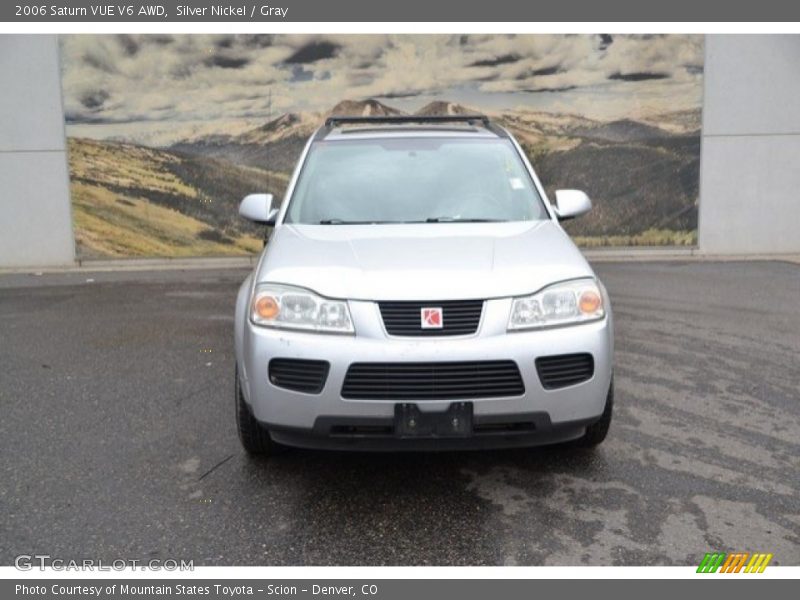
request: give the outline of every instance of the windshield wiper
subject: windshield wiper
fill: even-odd
[[[506,220],[485,218],[463,218],[442,216],[428,218],[423,221],[397,221],[375,220],[345,220],[336,218],[324,219],[319,221],[319,225],[356,225],[379,224],[403,224],[426,223],[477,223],[506,222]]]
[[[432,217],[425,220],[426,223],[478,223],[501,222],[506,221],[501,219],[479,218],[464,218],[443,216],[441,217]]]
[[[330,219],[324,219],[318,222],[321,225],[350,225],[373,224],[382,224],[393,223],[393,221],[369,220],[358,221],[352,220],[349,221],[336,218]]]

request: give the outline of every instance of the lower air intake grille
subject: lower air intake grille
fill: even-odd
[[[421,302],[411,301],[385,301],[379,302],[380,311],[386,330],[390,335],[399,336],[446,336],[474,334],[477,330],[481,317],[484,300],[458,300],[456,301],[425,301]],[[421,321],[421,310],[427,307],[442,308],[442,328],[422,328]]]
[[[594,363],[592,355],[587,353],[559,355],[537,358],[535,362],[537,372],[542,384],[545,389],[557,389],[577,384],[592,378],[594,371]]]
[[[317,394],[322,391],[329,371],[329,363],[325,361],[281,358],[275,358],[269,361],[269,380],[275,386],[295,391],[313,394]]]
[[[427,400],[468,399],[515,396],[522,395],[525,390],[521,375],[515,362],[510,360],[488,361],[422,363],[352,363],[346,374],[342,390],[342,397],[353,399]]]

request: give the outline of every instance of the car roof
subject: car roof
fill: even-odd
[[[335,141],[340,140],[416,137],[487,138],[509,137],[508,132],[490,121],[485,115],[441,115],[429,116],[407,115],[365,116],[360,117],[344,116],[332,116],[327,119],[324,126],[319,129],[314,136],[315,140]]]

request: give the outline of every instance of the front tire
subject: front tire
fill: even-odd
[[[238,436],[242,446],[249,455],[262,456],[273,454],[278,451],[278,445],[271,439],[268,431],[258,423],[244,399],[238,374],[238,364],[235,373],[235,412]]]
[[[583,436],[575,441],[575,446],[586,448],[593,448],[599,445],[606,439],[612,419],[614,391],[613,377],[612,377],[603,414],[598,421],[588,426]]]

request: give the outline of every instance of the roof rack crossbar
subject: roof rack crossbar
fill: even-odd
[[[317,131],[315,139],[324,139],[336,125],[351,124],[409,124],[458,123],[479,124],[499,137],[508,137],[508,133],[503,129],[492,122],[487,115],[480,114],[463,114],[459,115],[431,115],[427,116],[413,115],[395,115],[381,116],[377,115],[363,116],[331,116],[326,119],[324,126]]]
[[[468,115],[431,115],[427,116],[411,115],[394,115],[382,116],[378,115],[362,116],[331,116],[326,119],[325,124],[328,128],[337,124],[376,123],[380,122],[393,123],[430,123],[453,122],[481,122],[485,125],[489,125],[489,119],[486,115],[478,114],[470,114]]]

